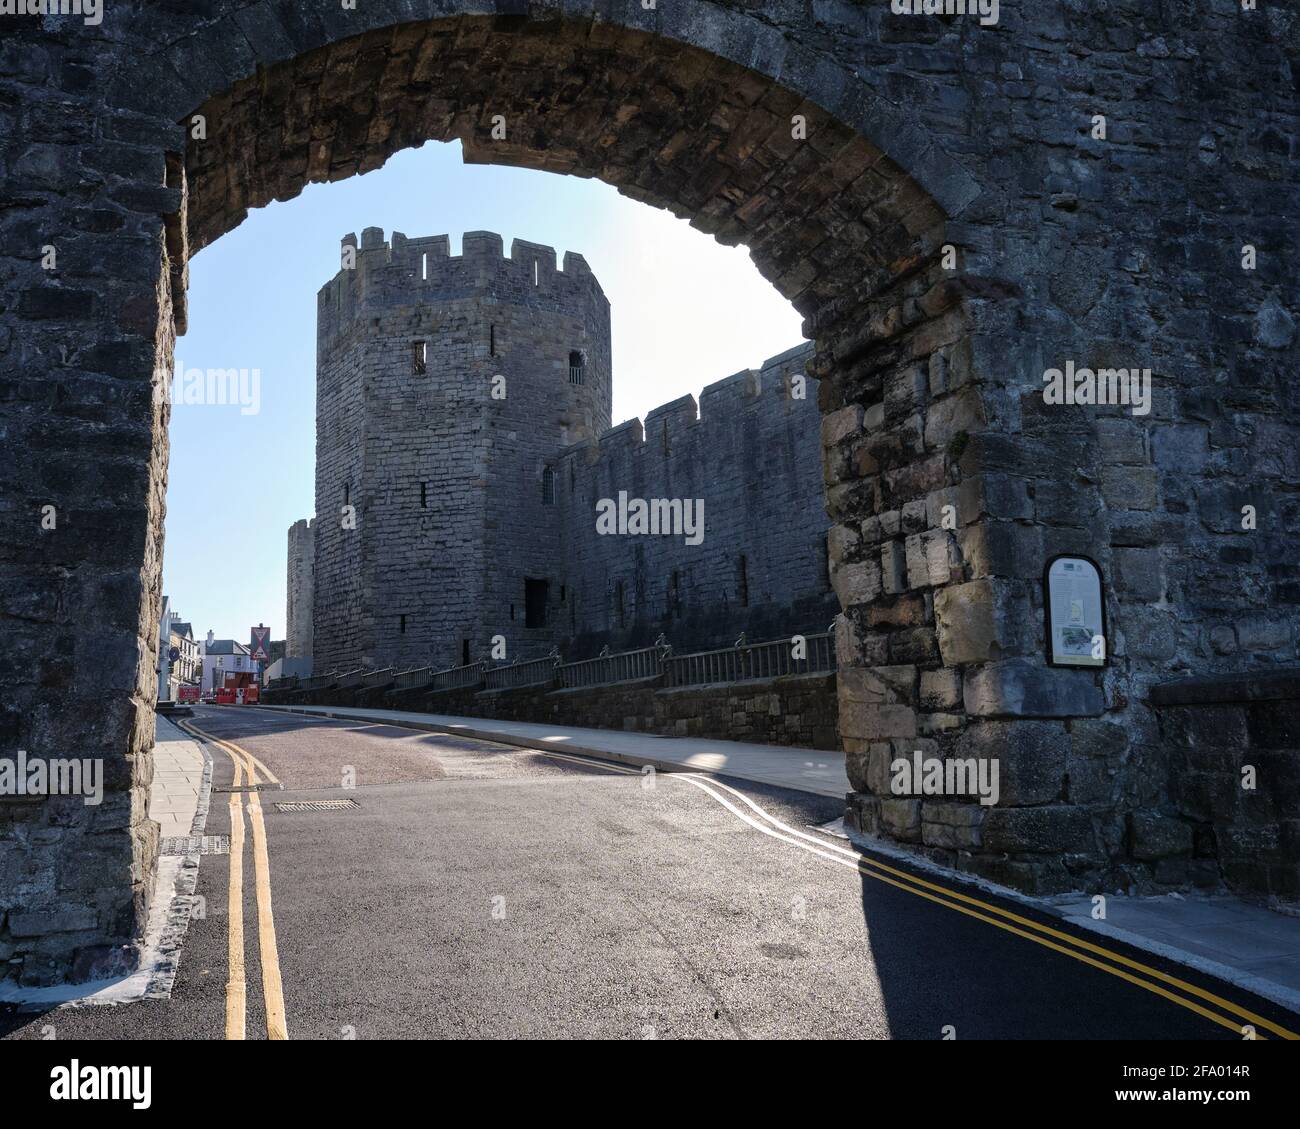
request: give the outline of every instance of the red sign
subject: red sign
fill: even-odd
[[[200,688],[197,686],[179,686],[177,693],[177,700],[181,702],[195,702],[199,701],[200,695]]]
[[[256,661],[269,661],[269,642],[270,628],[262,625],[251,628],[250,657]]]

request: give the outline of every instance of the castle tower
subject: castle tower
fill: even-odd
[[[296,522],[289,528],[287,556],[288,563],[286,605],[286,657],[307,658],[312,657],[313,629],[312,625],[313,605],[312,593],[315,549],[314,519],[304,519]]]
[[[481,657],[493,636],[505,636],[508,657],[539,655],[558,640],[567,594],[556,570],[561,557],[554,464],[561,449],[609,429],[612,397],[609,304],[582,256],[569,252],[558,270],[553,248],[516,240],[505,258],[499,234],[466,232],[461,256],[451,257],[446,235],[414,239],[369,228],[343,239],[342,269],[318,293],[316,505],[313,603],[314,667],[320,672],[364,666],[450,666]]]

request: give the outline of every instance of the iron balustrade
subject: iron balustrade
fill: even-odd
[[[430,681],[433,673],[432,668],[427,666],[398,672],[394,677],[395,688],[399,690],[406,690],[422,688]]]
[[[351,689],[361,684],[367,672],[362,668],[358,668],[354,670],[346,673],[337,679],[337,687],[340,689]]]
[[[542,658],[489,669],[484,673],[484,684],[487,689],[499,689],[548,684],[554,680],[559,662],[558,655],[549,655]]]
[[[732,647],[675,656],[662,635],[654,646],[612,654],[605,652],[594,658],[564,664],[556,651],[537,659],[492,667],[487,660],[435,671],[429,666],[400,671],[392,667],[370,673],[361,668],[340,675],[336,672],[303,680],[293,679],[274,680],[268,688],[292,688],[308,691],[330,688],[374,687],[390,681],[399,690],[426,689],[430,691],[477,688],[500,689],[543,685],[557,681],[564,689],[614,684],[664,676],[668,686],[684,686],[769,679],[783,676],[835,672],[836,662],[833,631],[804,635],[804,656],[795,658],[792,637],[750,644],[743,634]]]
[[[830,632],[804,635],[806,651],[803,658],[794,658],[792,638],[787,638],[751,644],[741,638],[734,647],[665,658],[664,665],[669,686],[681,686],[766,679],[797,674],[830,673],[836,669],[833,637]]]
[[[434,673],[429,680],[429,689],[436,690],[462,689],[476,687],[482,683],[486,663],[481,661],[465,665],[449,668]]]
[[[596,658],[564,664],[559,667],[560,684],[566,688],[573,688],[623,682],[656,677],[662,674],[662,660],[664,648],[659,646],[612,654],[603,653]]]

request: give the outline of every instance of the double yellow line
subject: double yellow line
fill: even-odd
[[[1244,1037],[1249,1026],[1255,1039],[1266,1039],[1263,1030],[1286,1040],[1300,1040],[1300,1035],[1205,989],[1105,947],[984,900],[925,879],[784,824],[740,792],[712,777],[694,773],[664,772],[666,777],[693,784],[754,829],[829,861],[855,868],[860,874],[968,916],[1106,972],[1172,1002]],[[539,750],[547,757],[595,765],[604,762]],[[639,774],[636,770],[613,764],[605,766],[624,774]],[[743,811],[720,792],[728,793],[750,810]]]
[[[246,979],[244,953],[243,890],[243,853],[245,842],[243,794],[240,790],[246,776],[248,785],[257,786],[259,770],[265,783],[280,784],[274,774],[254,755],[235,744],[216,737],[189,722],[179,721],[180,728],[223,749],[231,757],[234,767],[233,789],[230,795],[230,845],[228,891],[228,969],[225,1036],[229,1040],[243,1040],[246,1035]],[[268,1040],[286,1040],[287,1032],[280,967],[273,918],[267,841],[259,793],[254,786],[248,793],[248,813],[251,826],[260,955]]]

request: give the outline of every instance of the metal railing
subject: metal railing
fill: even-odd
[[[482,684],[486,662],[481,661],[438,671],[432,675],[429,685],[430,690],[440,691],[471,688]]]
[[[351,689],[360,685],[367,672],[362,668],[358,668],[344,674],[337,679],[337,687],[340,689]]]
[[[585,366],[579,365],[569,365],[569,383],[576,385],[583,385],[585,381]]]
[[[395,688],[399,690],[408,690],[421,688],[428,684],[433,672],[431,667],[426,666],[397,672],[394,677]]]
[[[292,688],[309,691],[334,687],[345,689],[393,684],[397,690],[426,689],[432,691],[475,688],[500,689],[545,685],[556,681],[566,689],[619,683],[664,676],[671,687],[767,679],[798,674],[831,673],[836,667],[833,630],[801,636],[803,643],[796,645],[796,636],[750,644],[743,633],[732,647],[675,656],[662,634],[653,646],[613,654],[606,648],[595,658],[564,664],[556,648],[541,658],[494,667],[486,660],[436,671],[428,666],[402,671],[392,667],[370,672],[360,668],[341,674],[333,672],[304,680],[290,679],[274,680],[268,688]]]
[[[561,665],[558,671],[561,685],[566,688],[593,686],[658,677],[663,673],[663,661],[672,650],[661,635],[654,646],[620,653],[610,653],[607,646],[596,658]]]
[[[551,682],[555,679],[560,660],[558,653],[554,652],[539,659],[497,667],[485,671],[483,679],[486,689],[499,689],[546,684]]]
[[[751,644],[741,635],[734,647],[665,658],[664,665],[669,685],[680,686],[765,679],[795,674],[830,673],[836,669],[833,635],[830,631],[803,636],[803,646],[797,651],[793,637]]]
[[[337,677],[337,672],[329,672],[329,673],[312,677],[300,683],[298,689],[306,691],[311,691],[326,688],[334,684]]]

